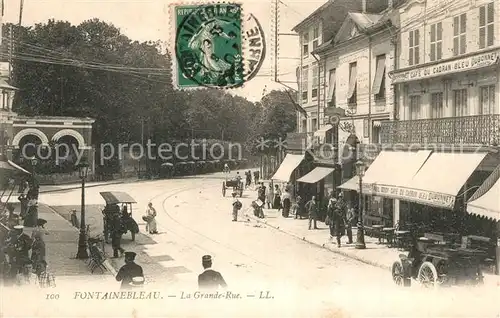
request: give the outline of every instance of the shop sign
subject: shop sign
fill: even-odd
[[[500,51],[495,51],[493,52],[485,53],[447,62],[432,65],[401,72],[402,73],[395,72],[390,75],[393,84],[410,81],[424,79],[471,70],[487,67],[498,63],[500,56]]]
[[[429,205],[452,209],[455,203],[456,196],[422,190],[401,187],[382,185],[372,184],[362,188],[368,194],[377,195],[383,197],[387,197],[409,201],[425,205]]]

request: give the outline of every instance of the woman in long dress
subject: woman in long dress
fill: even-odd
[[[278,209],[279,212],[281,209],[281,190],[280,190],[278,185],[276,183],[274,191],[274,196],[273,209]]]
[[[148,206],[146,212],[147,221],[146,230],[151,234],[158,234],[157,228],[157,224],[155,219],[157,214],[156,211],[151,202],[147,204],[149,205]]]

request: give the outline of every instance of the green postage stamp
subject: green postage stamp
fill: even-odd
[[[223,88],[234,88],[242,86],[244,82],[244,76],[242,14],[241,5],[233,3],[208,3],[210,4],[173,5],[173,13],[175,21],[175,37],[174,86],[181,89],[204,87]]]

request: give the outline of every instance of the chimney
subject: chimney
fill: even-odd
[[[362,0],[362,13],[366,13],[366,6],[367,8],[366,0]]]

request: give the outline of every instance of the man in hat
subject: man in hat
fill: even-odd
[[[141,266],[135,263],[136,253],[128,251],[124,253],[125,257],[125,264],[121,267],[116,276],[116,280],[121,282],[121,288],[125,289],[133,287],[130,284],[138,280],[136,278],[142,278],[142,282],[144,281],[144,277],[143,270]]]
[[[22,272],[24,267],[31,264],[29,253],[32,246],[32,240],[28,235],[24,233],[24,226],[20,225],[14,226],[14,228],[9,238],[6,243],[7,248],[9,252],[9,261],[11,268],[10,274],[11,278],[15,278],[17,274]]]
[[[237,221],[238,211],[242,208],[242,204],[238,199],[236,196],[236,192],[233,192],[232,195],[233,199],[232,208],[233,206],[232,214],[233,218],[232,221],[235,222]]]
[[[219,287],[226,288],[227,284],[220,273],[211,269],[212,265],[212,258],[209,254],[202,257],[202,265],[205,271],[198,276],[198,285],[200,289],[218,289]]]

